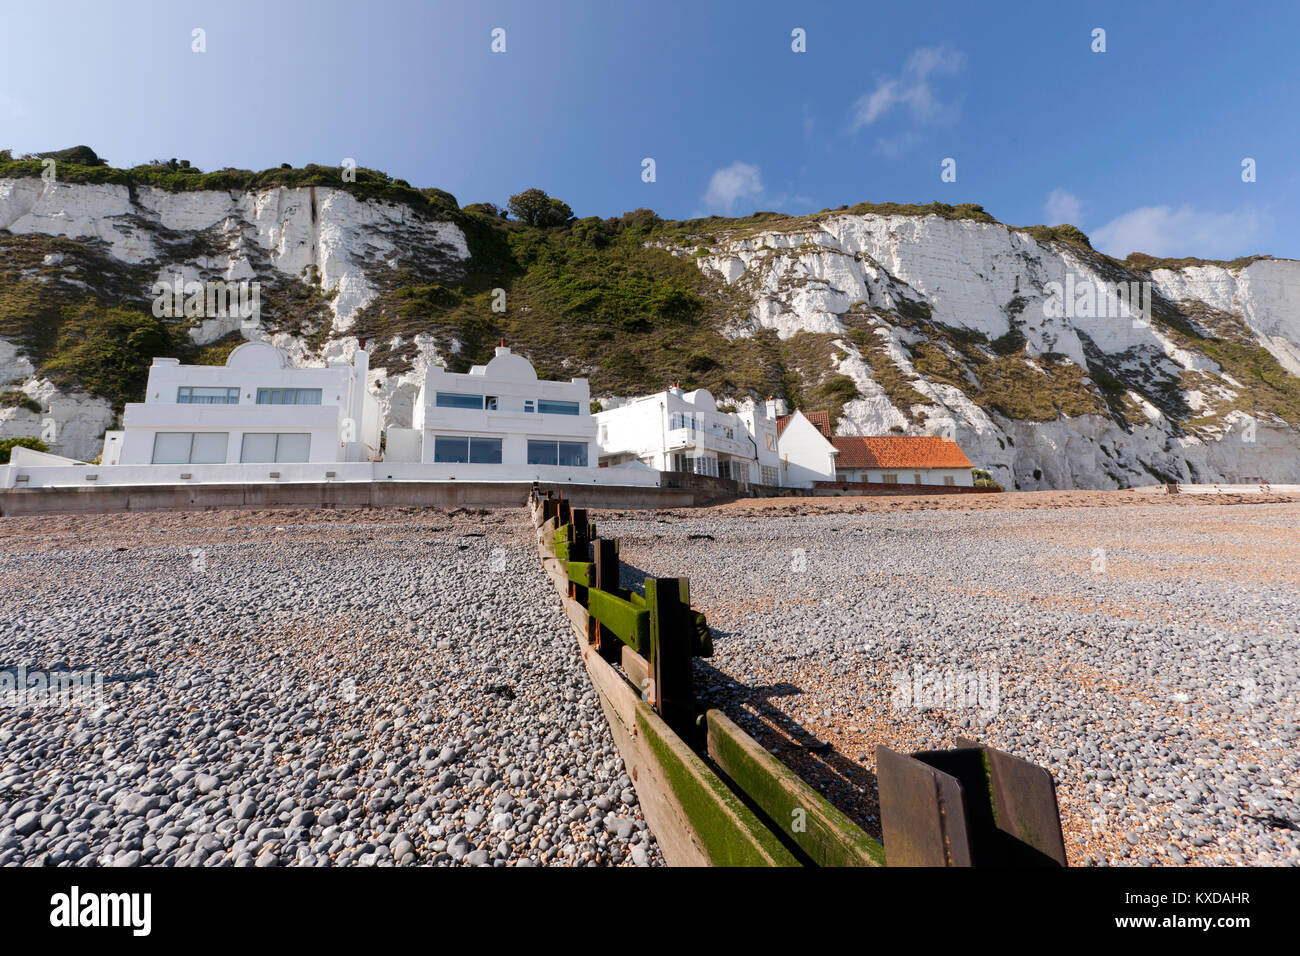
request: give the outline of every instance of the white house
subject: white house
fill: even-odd
[[[122,430],[106,432],[101,463],[108,465],[170,465],[265,464],[320,462],[362,462],[377,459],[380,447],[377,403],[365,390],[369,354],[357,348],[350,361],[331,362],[325,367],[291,367],[284,351],[265,342],[246,342],[233,349],[224,366],[187,366],[172,358],[153,359],[144,402],[125,405]]]
[[[845,482],[962,486],[973,486],[972,464],[954,440],[938,436],[842,436],[831,439],[838,452],[835,480]]]
[[[757,454],[757,484],[775,487],[783,485],[779,447],[779,424],[777,403],[770,398],[764,405],[756,403],[751,407],[741,409],[737,414],[752,438]]]
[[[692,473],[732,479],[744,486],[758,483],[779,484],[778,458],[775,447],[775,422],[765,417],[761,406],[742,414],[719,411],[712,395],[702,388],[686,393],[676,386],[597,414],[601,464],[608,467],[636,461],[659,471]],[[764,437],[755,438],[755,430]]]
[[[836,477],[836,457],[839,453],[831,440],[832,429],[828,410],[813,410],[806,414],[796,409],[792,414],[778,418],[779,448],[785,486],[810,488],[818,481],[834,481]]]
[[[597,479],[596,423],[591,414],[588,380],[576,377],[568,382],[539,380],[530,361],[512,352],[503,342],[487,365],[475,366],[467,373],[453,373],[438,365],[428,368],[413,414],[413,427],[421,436],[421,462],[441,466],[437,471],[460,480],[570,480],[593,481]]]

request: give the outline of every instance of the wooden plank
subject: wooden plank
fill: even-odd
[[[549,550],[553,550],[556,527],[555,518],[545,520],[538,528],[537,535],[538,541],[546,544]]]
[[[573,598],[564,598],[563,603],[565,612],[578,635],[586,642],[588,638],[588,627],[589,615],[587,610],[583,605]]]
[[[568,596],[568,578],[567,573],[558,560],[548,555],[542,555],[542,566],[563,598]]]
[[[884,847],[818,793],[792,770],[772,755],[720,711],[711,708],[706,715],[709,756],[731,781],[778,826],[819,866],[885,866]]]
[[[621,663],[624,673],[633,687],[639,689],[643,700],[651,696],[652,688],[649,687],[650,671],[649,662],[627,645],[621,645]]]
[[[620,597],[592,587],[588,592],[588,607],[591,614],[606,628],[622,641],[642,654],[649,648],[650,620],[649,612]]]
[[[798,860],[714,772],[675,735],[617,672],[592,649],[583,648],[583,659],[596,689],[613,736],[634,783],[639,802],[667,862],[673,866],[799,866]]]
[[[595,565],[589,562],[567,561],[565,564],[570,582],[588,588],[595,586]]]

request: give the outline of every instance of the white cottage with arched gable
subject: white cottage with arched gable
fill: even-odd
[[[284,351],[265,342],[245,342],[232,350],[223,366],[183,365],[175,358],[155,358],[150,368],[145,402],[125,405],[122,432],[107,432],[103,464],[176,466],[230,464],[257,466],[314,462],[364,462],[379,457],[378,405],[365,389],[369,355],[359,348],[349,361],[334,361],[323,367],[292,367]]]
[[[413,427],[422,435],[422,462],[437,465],[459,480],[593,480],[597,473],[596,424],[590,413],[590,389],[586,378],[574,378],[568,382],[540,380],[531,363],[502,344],[487,365],[473,366],[468,373],[451,373],[441,366],[429,367],[413,413]]]

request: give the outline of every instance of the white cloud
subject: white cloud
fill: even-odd
[[[732,214],[737,203],[744,199],[757,200],[763,193],[759,166],[737,161],[714,172],[710,180],[708,188],[702,200],[709,211]]]
[[[1224,213],[1204,212],[1187,205],[1176,208],[1164,205],[1137,208],[1117,217],[1089,234],[1094,247],[1120,259],[1135,251],[1159,257],[1176,258],[1189,256],[1228,259],[1257,252],[1263,217],[1259,211],[1247,207]]]
[[[1066,190],[1058,188],[1052,191],[1044,206],[1047,224],[1052,225],[1066,224],[1079,225],[1083,203],[1079,198]]]
[[[955,117],[956,108],[943,106],[936,98],[931,83],[932,77],[956,73],[965,66],[965,58],[962,53],[945,46],[916,49],[909,57],[900,77],[882,77],[872,91],[864,95],[854,104],[852,126],[853,131],[872,124],[897,107],[906,107],[914,122],[926,123]]]

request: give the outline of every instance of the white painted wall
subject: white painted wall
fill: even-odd
[[[719,474],[718,464],[725,459],[734,476],[738,471],[744,484],[757,483],[761,480],[760,463],[775,465],[777,461],[760,457],[760,446],[752,431],[751,421],[734,412],[720,412],[712,395],[703,388],[687,393],[675,387],[596,414],[601,459],[612,461],[632,455],[645,464],[660,471],[675,471],[675,456],[682,455],[697,460],[696,473]],[[705,459],[708,464],[700,466],[698,459]],[[765,431],[767,426],[756,425]]]
[[[390,427],[385,433],[385,444],[384,461],[395,463],[420,463],[422,446],[421,433],[418,429]]]
[[[504,470],[494,465],[404,463],[383,461],[355,463],[333,462],[286,464],[165,465],[123,465],[108,467],[85,465],[50,466],[0,465],[0,487],[54,487],[102,485],[246,484],[336,481],[344,482],[403,481],[518,482],[522,481],[650,487],[659,486],[659,473],[629,468],[563,468],[556,466],[516,467]],[[269,478],[272,471],[279,475],[278,479]]]
[[[834,481],[836,476],[835,467],[836,449],[800,411],[796,409],[779,438],[779,446],[784,472],[784,483],[790,486],[810,488],[815,481]]]
[[[897,482],[903,484],[944,485],[946,477],[952,477],[955,485],[971,487],[974,483],[971,468],[910,468],[884,469],[838,468],[834,480],[852,482],[883,483],[885,474],[897,474]],[[917,482],[915,478],[919,474],[921,480]]]
[[[245,434],[305,434],[309,436],[308,462],[359,462],[377,458],[379,447],[378,413],[375,401],[366,393],[367,352],[357,349],[351,361],[330,362],[327,367],[297,368],[289,366],[285,352],[264,342],[246,342],[232,351],[224,366],[187,366],[168,358],[155,358],[149,376],[145,402],[126,404],[120,440],[113,441],[114,432],[106,433],[102,462],[108,463],[114,456],[121,465],[151,465],[158,433],[213,433],[226,435],[226,464],[240,463]],[[320,388],[321,405],[273,405],[256,403],[259,388]],[[177,400],[181,387],[238,388],[237,405],[183,404]]]
[[[434,464],[437,436],[499,439],[501,443],[501,465],[475,464],[473,469],[489,468],[500,480],[530,480],[536,469],[557,468],[574,480],[592,481],[599,467],[595,420],[590,413],[590,391],[587,379],[575,378],[567,382],[540,380],[528,359],[512,353],[509,348],[501,345],[487,365],[475,366],[467,373],[451,373],[441,366],[429,367],[413,413],[413,426],[422,434],[422,462]],[[530,440],[585,444],[588,465],[567,467],[528,464],[528,444]],[[494,400],[495,408],[466,409],[438,406],[437,395],[441,392]],[[577,403],[577,415],[541,412],[539,402],[545,400]]]

